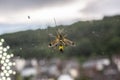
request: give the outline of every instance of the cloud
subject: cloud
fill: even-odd
[[[0,0],[0,30],[0,34],[4,33],[17,31],[30,29],[45,28],[46,24],[52,26],[54,26],[54,20],[52,19],[56,18],[57,24],[58,25],[65,24],[70,24],[77,21],[82,20],[86,20],[101,19],[105,16],[109,16],[113,15],[120,14],[120,4],[119,6],[120,0]],[[32,17],[30,18],[32,19],[28,19],[28,16]],[[1,25],[2,24],[7,24],[5,25]],[[42,26],[37,26],[40,25]]]
[[[73,1],[76,1],[74,0],[0,0],[0,12],[5,12],[10,11],[8,12],[17,11],[31,9],[33,9],[45,7],[57,6],[60,5],[58,6],[62,5],[67,4]]]
[[[120,0],[92,0],[88,2],[86,6],[86,7],[81,10],[80,9],[80,13],[82,13],[85,17],[85,14],[87,18],[102,18],[103,16],[107,16],[120,14],[120,4],[119,6]]]
[[[1,2],[3,1],[0,2],[0,6],[4,6],[4,8],[2,7],[0,7],[2,9],[0,13],[0,23],[4,23],[8,24],[10,23],[15,24],[28,23],[28,20],[29,22],[34,23],[45,24],[50,22],[51,19],[56,18],[57,20],[60,24],[67,22],[67,23],[73,19],[77,18],[79,16],[79,12],[76,10],[78,10],[82,7],[83,3],[82,5],[82,0],[33,0],[35,1],[31,0],[8,0],[5,2],[6,1]],[[27,16],[31,16],[31,20],[29,20],[27,18]]]

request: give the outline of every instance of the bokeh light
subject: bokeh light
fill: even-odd
[[[15,66],[15,62],[11,61],[11,58],[15,56],[12,54],[9,55],[7,52],[10,48],[9,46],[5,47],[3,47],[3,43],[6,41],[3,39],[1,39],[0,42],[0,66],[1,64],[0,71],[0,80],[12,80],[11,76],[16,74],[15,70],[14,72],[13,70],[12,66],[13,68]]]

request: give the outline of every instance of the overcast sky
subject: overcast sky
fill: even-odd
[[[54,18],[56,19],[57,25],[61,24],[65,25],[67,24],[71,24],[77,21],[82,20],[86,20],[101,19],[105,16],[117,15],[120,14],[120,0],[0,0],[0,34],[6,33],[19,31],[23,30],[32,29],[45,28],[46,25],[49,25],[54,26]],[[28,19],[28,16],[30,16],[30,19]]]

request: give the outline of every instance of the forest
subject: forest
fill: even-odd
[[[41,58],[46,58],[59,57],[63,58],[66,57],[70,58],[71,57],[84,57],[84,55],[87,59],[87,57],[96,56],[102,56],[102,55],[106,56],[110,56],[115,54],[119,54],[120,52],[120,15],[116,15],[118,16],[107,16],[105,17],[101,20],[83,21],[81,21],[74,23],[70,25],[60,25],[56,27],[53,27],[49,26],[45,29],[30,30],[17,32],[13,33],[6,34],[0,35],[0,38],[4,38],[6,42],[6,44],[10,46],[11,47],[10,52],[11,52],[16,56],[22,57],[27,59],[34,58],[40,59]],[[54,38],[52,38],[47,34],[52,34],[56,35],[57,28],[58,29],[64,29],[65,34],[67,34],[67,38],[75,42],[76,46],[74,47],[65,47],[65,49],[64,53],[61,54],[58,49],[56,49],[48,48],[48,44],[49,44],[51,40],[54,40]]]

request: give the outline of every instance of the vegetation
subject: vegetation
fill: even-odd
[[[0,36],[1,37],[5,39],[7,44],[11,46],[11,51],[16,55],[14,56],[18,56],[26,58],[47,58],[59,56],[63,58],[65,57],[76,57],[85,56],[87,57],[97,55],[102,55],[111,56],[111,55],[120,53],[120,16],[118,15],[119,16],[108,17],[104,17],[104,19],[103,20],[87,21],[80,21],[75,23],[71,25],[65,26],[61,25],[57,27],[49,27],[46,29],[31,30],[14,33],[1,35]],[[76,47],[67,47],[64,52],[64,57],[63,56],[62,54],[57,54],[60,53],[58,50],[48,48],[48,45],[52,38],[51,38],[47,35],[50,33],[56,34],[55,33],[58,28],[64,28],[65,31],[68,36],[67,37],[72,40],[76,43]]]

